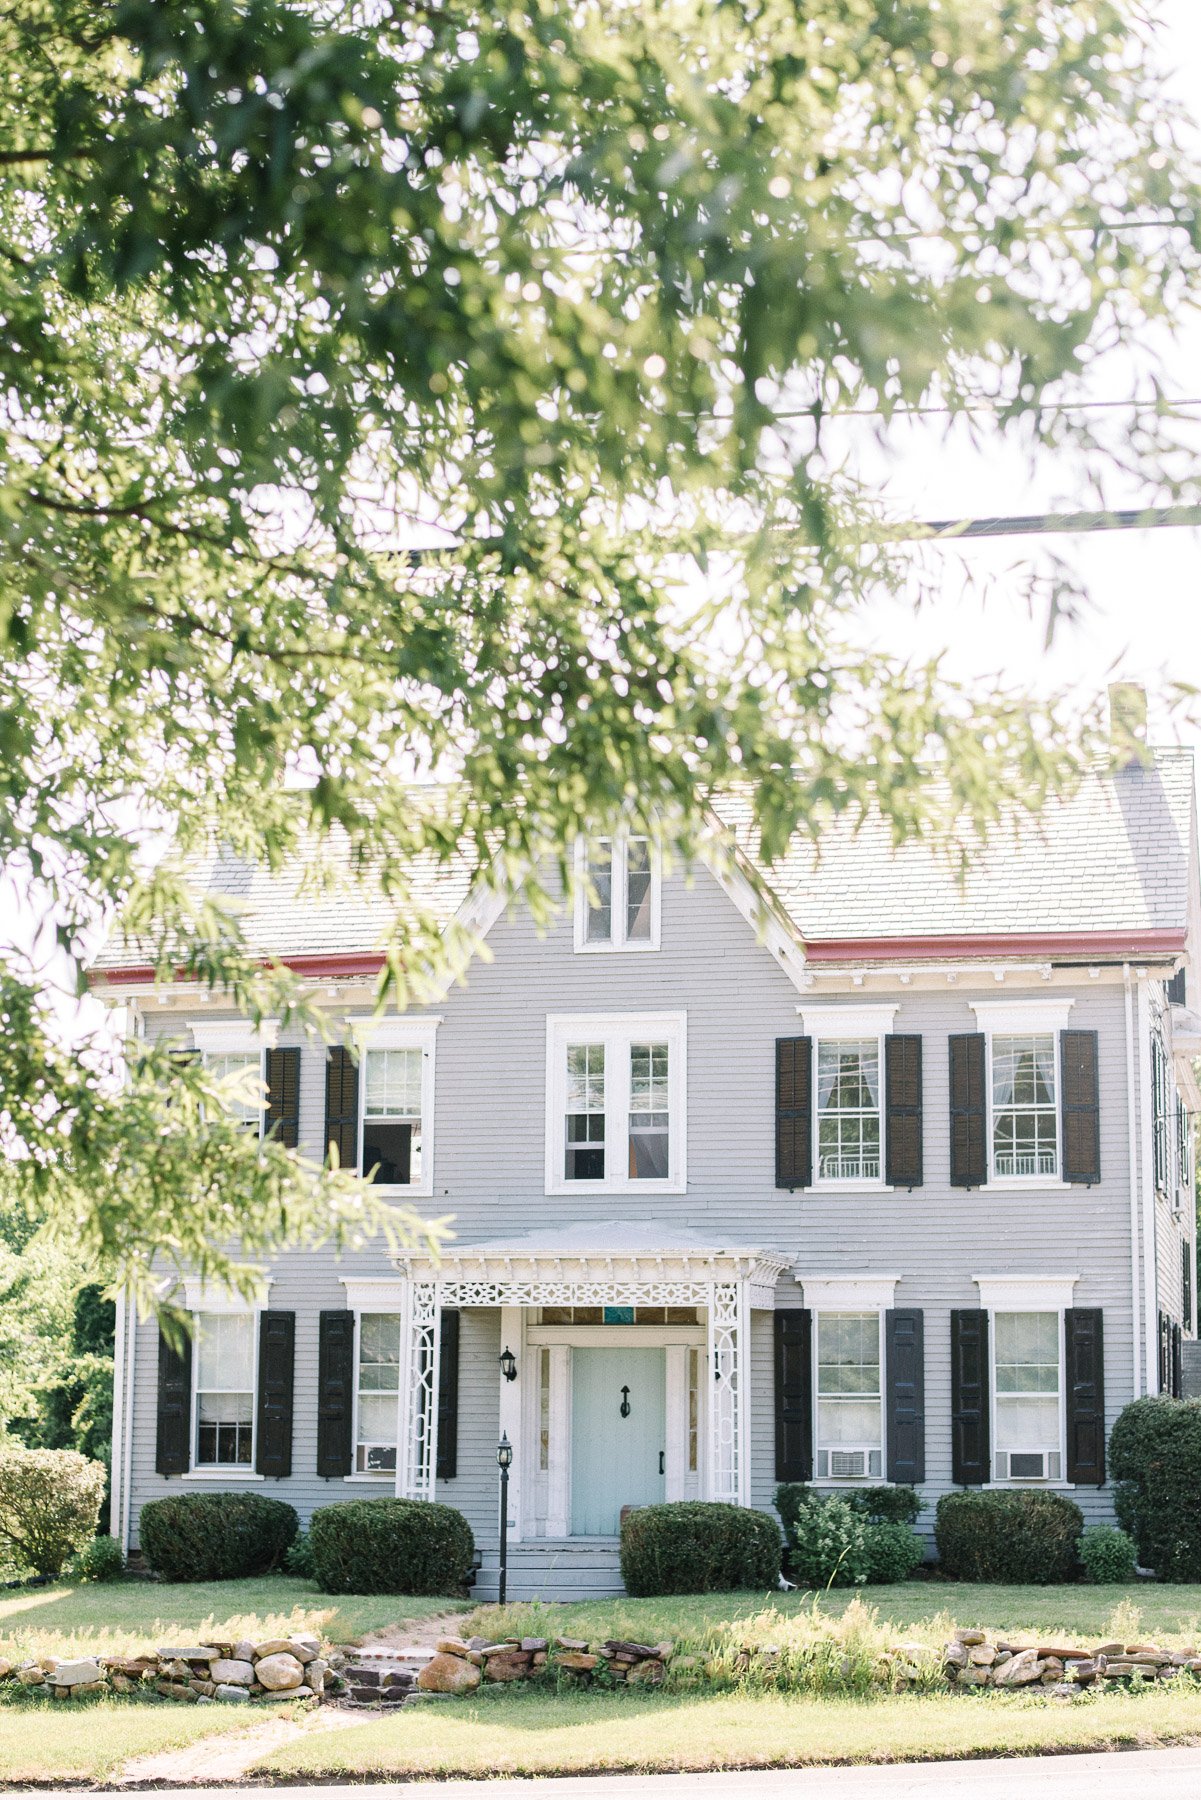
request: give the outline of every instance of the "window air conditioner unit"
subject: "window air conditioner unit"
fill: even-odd
[[[863,1478],[866,1474],[868,1453],[865,1449],[850,1450],[830,1450],[830,1478],[835,1479]]]
[[[1007,1453],[1008,1468],[1007,1477],[1013,1480],[1044,1480],[1048,1476],[1046,1451],[1030,1452],[1011,1451]]]

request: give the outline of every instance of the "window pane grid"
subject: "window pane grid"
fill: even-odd
[[[879,1313],[820,1313],[817,1323],[817,1399],[818,1475],[822,1478],[878,1477],[882,1469],[882,1399]]]
[[[400,1314],[362,1314],[360,1318],[357,1399],[356,1471],[362,1473],[395,1471],[396,1464],[401,1322]]]
[[[589,942],[610,942],[613,934],[613,847],[611,839],[595,839],[588,844],[585,857],[586,905],[586,937]]]
[[[196,1460],[198,1465],[249,1466],[253,1458],[254,1389],[245,1385],[248,1374],[253,1382],[255,1365],[254,1314],[197,1314],[195,1341],[197,1414]]]
[[[875,1039],[837,1041],[819,1040],[817,1061],[818,1177],[827,1180],[876,1180],[880,1176],[880,1130],[879,1042]]]
[[[605,1046],[601,1044],[569,1045],[567,1054],[565,1175],[567,1180],[603,1180],[605,1172]]]
[[[1061,1464],[1060,1385],[1060,1321],[1057,1312],[996,1313],[994,1321],[994,1377],[996,1429],[996,1479],[1059,1479]]]
[[[363,1130],[362,1169],[366,1176],[374,1172],[374,1180],[383,1185],[409,1185],[421,1179],[423,1051],[417,1046],[365,1050],[363,1073]]]
[[[1054,1033],[992,1037],[993,1169],[997,1176],[1054,1176],[1058,1170],[1058,1127]]]
[[[630,1051],[629,1146],[629,1175],[631,1179],[667,1179],[669,1171],[669,1050],[666,1044],[633,1044]]]
[[[648,941],[651,936],[651,894],[652,878],[650,844],[646,838],[631,838],[626,844],[626,885],[625,930],[627,942]]]
[[[217,1052],[205,1051],[203,1058],[204,1072],[216,1082],[235,1081],[237,1077],[244,1077],[237,1085],[242,1091],[249,1085],[245,1078],[248,1071],[262,1083],[262,1057],[260,1052]],[[256,1131],[261,1130],[263,1105],[261,1094],[246,1099],[241,1093],[225,1096],[225,1108],[235,1120]]]

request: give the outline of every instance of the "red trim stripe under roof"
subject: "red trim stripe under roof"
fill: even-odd
[[[1186,933],[1184,927],[1167,930],[1142,930],[1095,932],[1060,932],[924,935],[883,938],[843,938],[806,941],[806,960],[812,963],[879,962],[917,961],[958,957],[983,960],[1014,957],[1043,959],[1061,956],[1136,958],[1180,953],[1185,949]]]
[[[275,959],[280,965],[299,975],[317,978],[342,978],[378,974],[384,963],[384,955],[378,951],[355,951],[286,956]],[[92,971],[92,979],[110,984],[149,983],[156,979],[155,965],[144,964]],[[185,971],[178,970],[178,979],[189,979]]]

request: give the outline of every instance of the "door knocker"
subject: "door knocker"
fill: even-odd
[[[621,1388],[622,1400],[620,1407],[620,1416],[626,1418],[630,1416],[631,1409],[629,1399],[629,1387],[626,1385]]]

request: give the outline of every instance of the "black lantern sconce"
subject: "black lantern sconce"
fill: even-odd
[[[514,1382],[517,1377],[517,1364],[515,1356],[507,1346],[498,1359],[504,1379],[508,1382]]]

